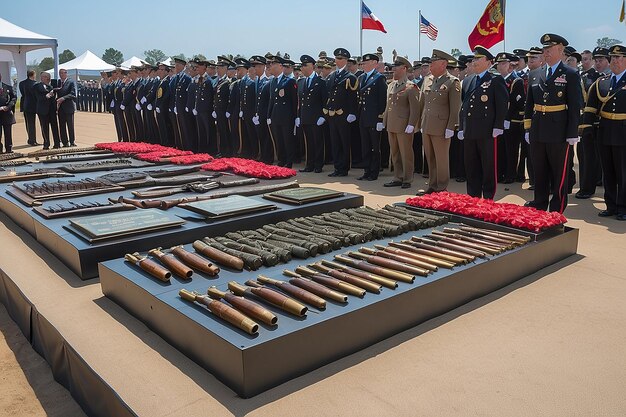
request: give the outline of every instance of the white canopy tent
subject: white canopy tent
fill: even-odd
[[[141,66],[145,64],[147,62],[135,56],[134,56],[129,59],[121,63],[120,66],[125,69],[130,69],[131,66]]]
[[[101,71],[110,71],[116,68],[115,66],[108,64],[93,53],[88,50],[81,55],[65,63],[58,65],[59,69],[65,69],[70,73],[68,74],[95,76],[99,76]],[[53,73],[52,69],[46,72]]]
[[[26,53],[30,51],[45,48],[51,48],[53,57],[55,61],[54,73],[56,79],[58,72],[58,55],[57,50],[58,44],[57,39],[35,33],[0,18],[0,49],[11,53],[13,62],[16,68],[18,80],[22,80],[26,78]],[[10,70],[8,60],[0,63],[0,72],[5,82],[9,81]]]

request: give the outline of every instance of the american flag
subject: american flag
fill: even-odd
[[[420,33],[423,33],[427,35],[431,40],[435,41],[437,37],[438,33],[438,29],[431,23],[420,14]]]

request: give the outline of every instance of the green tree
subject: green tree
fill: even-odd
[[[71,51],[71,50],[67,49],[65,50],[59,54],[59,63],[62,64],[70,61],[76,58],[75,54]]]
[[[597,45],[598,47],[609,48],[615,45],[620,44],[623,42],[621,40],[605,37],[597,39]]]
[[[39,70],[39,62],[37,59],[33,59],[27,65],[27,70],[32,70],[36,72],[36,74]],[[37,75],[37,80],[38,78],[38,73]]]
[[[167,57],[163,51],[159,49],[150,49],[152,50],[148,50],[144,51],[145,61],[152,65],[154,65],[158,62],[160,62],[164,61]]]
[[[54,68],[54,59],[51,57],[44,57],[39,64],[39,70],[40,72],[49,70],[53,68]]]
[[[458,59],[462,54],[461,50],[457,48],[452,48],[451,50],[451,54],[454,58]]]
[[[107,48],[102,56],[102,59],[106,62],[111,65],[115,65],[117,66],[121,64],[124,60],[122,52],[113,48]]]
[[[207,59],[205,55],[201,54],[197,54],[193,56],[192,60],[197,60],[195,59],[206,61]]]

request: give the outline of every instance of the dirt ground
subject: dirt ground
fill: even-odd
[[[604,208],[600,188],[595,198],[588,200],[571,199],[566,214],[570,226],[580,229],[579,254],[521,280],[516,283],[314,372],[245,402],[234,402],[224,415],[331,415],[546,416],[626,416],[626,397],[623,392],[626,385],[626,282],[624,248],[625,222],[597,217],[597,211]],[[30,346],[4,308],[0,308],[0,416],[79,416],[84,414],[65,389],[54,381],[49,366]],[[302,184],[318,184],[329,188],[364,194],[366,205],[377,206],[404,200],[410,193],[381,187],[391,176],[386,170],[376,183],[355,181],[361,170],[352,170],[350,176],[331,183],[325,174],[305,174],[297,176]],[[76,118],[77,142],[80,146],[115,140],[112,116],[105,114],[77,113]],[[531,198],[527,185],[511,184],[506,191],[501,184],[495,199],[519,203]],[[14,151],[27,150],[23,120],[14,126]],[[417,176],[412,192],[424,186],[424,179]],[[453,182],[450,191],[463,192],[465,185]]]

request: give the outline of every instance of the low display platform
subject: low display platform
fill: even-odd
[[[204,294],[210,285],[225,291],[229,281],[244,282],[261,274],[276,279],[287,280],[282,274],[283,269],[294,270],[296,266],[310,261],[298,260],[253,272],[222,270],[218,276],[212,278],[198,274],[190,281],[183,281],[173,277],[170,283],[163,283],[120,259],[99,263],[99,272],[103,293],[139,319],[184,354],[209,371],[242,397],[250,397],[291,379],[364,348],[502,287],[576,253],[578,240],[578,229],[559,227],[535,234],[477,221],[463,220],[469,225],[496,230],[511,231],[531,237],[531,241],[524,246],[450,270],[441,269],[425,277],[417,277],[413,284],[399,282],[395,290],[385,288],[378,294],[367,293],[363,298],[350,297],[347,304],[327,302],[327,308],[321,311],[311,308],[305,317],[293,316],[268,306],[278,318],[278,326],[260,325],[259,333],[253,336],[237,329],[215,317],[203,307],[183,300],[177,295],[180,289],[194,290]],[[432,228],[360,245],[368,247],[431,233]],[[332,259],[334,255],[356,248],[349,247],[316,257],[309,260]],[[451,221],[460,220],[455,215]]]

